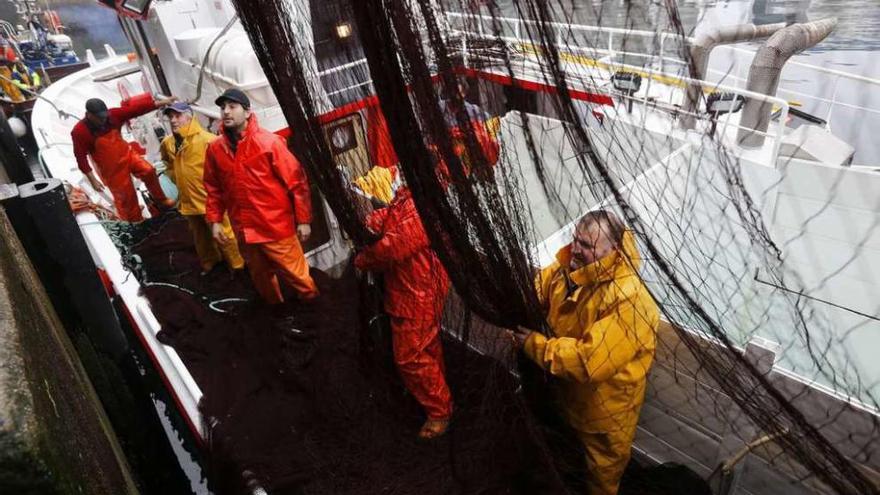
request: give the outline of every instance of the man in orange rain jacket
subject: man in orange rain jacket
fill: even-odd
[[[385,290],[384,308],[391,318],[394,357],[405,386],[426,410],[427,420],[419,433],[420,438],[428,439],[442,435],[447,429],[452,412],[452,398],[445,379],[443,357],[440,339],[440,321],[449,285],[449,280],[444,268],[431,248],[425,231],[408,188],[400,188],[387,208],[376,210],[368,219],[368,227],[382,237],[378,241],[362,250],[355,259],[356,268],[384,272]]]
[[[646,389],[647,375],[653,360],[659,315],[659,309],[638,273],[641,260],[632,234],[613,213],[600,210],[589,213],[578,223],[572,243],[559,251],[555,262],[540,273],[537,280],[538,296],[544,308],[551,336],[525,330],[515,334],[527,356],[559,380],[555,385],[556,398],[564,417],[577,434],[585,447],[589,495],[616,495],[622,474],[630,458],[630,451]]]
[[[96,191],[103,191],[105,183],[112,195],[119,219],[131,222],[140,222],[143,217],[131,176],[133,175],[144,182],[152,198],[157,205],[164,208],[173,206],[174,202],[166,196],[162,190],[154,167],[132,148],[131,144],[123,139],[120,130],[127,121],[174,102],[174,98],[156,100],[149,94],[142,94],[123,101],[121,107],[109,109],[102,100],[96,98],[86,101],[86,116],[74,126],[71,133],[74,153],[78,167]],[[96,177],[89,163],[88,156],[91,156],[98,174]]]
[[[300,242],[305,242],[311,234],[311,199],[308,181],[303,168],[280,137],[261,128],[250,108],[250,100],[241,90],[229,89],[215,101],[221,108],[223,134],[208,146],[204,168],[204,183],[206,191],[206,219],[211,225],[214,239],[222,246],[234,241],[225,234],[222,222],[224,214],[228,213],[243,256],[247,264],[254,284],[261,297],[270,304],[276,305],[283,302],[277,275],[297,291],[301,301],[316,298],[319,291],[309,273],[309,268]]]

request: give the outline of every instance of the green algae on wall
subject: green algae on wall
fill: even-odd
[[[115,434],[69,339],[50,303],[47,296],[4,211],[0,208],[0,338],[0,419],[0,474],[0,493],[81,494],[138,494]]]

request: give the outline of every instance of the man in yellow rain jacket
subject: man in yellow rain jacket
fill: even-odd
[[[161,146],[161,155],[166,167],[166,174],[178,187],[178,210],[188,220],[190,229],[193,234],[196,251],[200,261],[203,275],[209,271],[223,258],[231,269],[236,270],[243,268],[244,263],[236,242],[230,242],[221,247],[213,240],[211,227],[205,220],[206,191],[203,180],[205,154],[209,143],[217,137],[204,129],[193,115],[191,107],[184,102],[176,102],[163,110],[171,125],[173,134],[164,139]],[[222,224],[228,239],[235,239],[228,217],[224,217]]]
[[[516,335],[527,356],[546,371],[558,378],[554,392],[563,416],[578,434],[585,448],[590,495],[613,495],[617,493],[620,479],[628,462],[646,386],[646,376],[653,361],[656,331],[659,321],[659,309],[638,274],[640,259],[633,236],[613,213],[600,210],[589,213],[578,222],[572,243],[558,251],[555,262],[538,275],[537,286],[551,334],[547,336],[523,329]]]

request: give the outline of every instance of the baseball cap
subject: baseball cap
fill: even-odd
[[[95,115],[102,117],[106,116],[108,111],[107,107],[104,101],[100,99],[96,98],[88,99],[85,106],[86,111]]]
[[[214,101],[217,106],[222,106],[224,101],[232,101],[241,104],[244,108],[249,109],[250,107],[250,101],[245,93],[238,89],[229,88]]]
[[[183,101],[177,101],[169,105],[162,109],[163,114],[167,115],[169,111],[173,111],[179,113],[192,112],[191,106],[187,103]]]

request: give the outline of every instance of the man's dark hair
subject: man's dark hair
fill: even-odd
[[[625,225],[616,214],[608,210],[601,209],[588,212],[578,222],[578,227],[584,227],[595,222],[599,222],[603,231],[611,237],[617,247],[621,245],[626,228]]]

